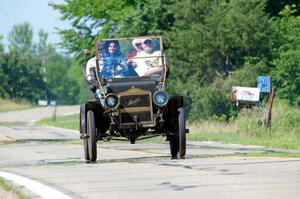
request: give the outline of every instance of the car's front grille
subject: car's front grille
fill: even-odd
[[[125,108],[144,107],[149,107],[150,105],[150,95],[148,94],[144,95],[136,95],[124,96],[120,96],[120,106],[124,107]]]
[[[152,106],[152,102],[151,98],[152,98],[151,92],[147,91],[137,88],[133,88],[121,93],[119,93],[120,105],[120,126],[125,127],[125,126],[129,127],[135,125],[136,121],[136,119],[139,124],[149,126],[154,125],[153,114]]]

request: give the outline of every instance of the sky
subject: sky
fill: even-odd
[[[49,2],[59,3],[63,3],[65,0],[0,0],[0,33],[4,38],[2,41],[7,48],[8,42],[7,37],[13,26],[21,23],[28,22],[32,25],[34,33],[34,41],[38,41],[38,32],[41,28],[48,33],[48,42],[54,44],[59,42],[60,38],[58,34],[56,34],[57,30],[55,30],[55,27],[64,29],[66,28],[70,28],[70,25],[65,21],[61,21],[59,12],[48,5]]]

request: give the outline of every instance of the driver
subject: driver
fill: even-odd
[[[123,77],[125,76],[128,69],[125,57],[121,52],[120,49],[119,41],[115,40],[111,40],[113,41],[106,41],[104,44],[104,49],[103,54],[99,59],[100,74],[102,78],[108,78]]]
[[[86,65],[86,78],[88,82],[89,89],[93,92],[95,92],[97,85],[96,71],[96,67],[97,57],[99,61],[100,74],[102,78],[123,77],[128,74],[128,68],[126,63],[125,56],[121,53],[120,49],[119,42],[115,40],[111,40],[113,41],[107,41],[103,43],[100,43],[100,46],[97,52],[97,55],[89,59]]]

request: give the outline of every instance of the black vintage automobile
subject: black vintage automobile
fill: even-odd
[[[95,99],[87,102],[80,107],[80,138],[83,138],[85,159],[88,161],[96,161],[97,157],[97,141],[108,141],[112,139],[128,139],[132,145],[136,140],[148,138],[161,135],[166,137],[166,141],[169,141],[171,157],[174,158],[185,158],[186,150],[186,133],[187,133],[183,100],[183,96],[168,96],[165,90],[168,73],[168,68],[163,51],[162,38],[158,36],[143,37],[112,39],[101,39],[96,41],[96,67],[94,79],[96,80]]]

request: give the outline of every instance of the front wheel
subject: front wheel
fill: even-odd
[[[94,112],[90,110],[87,113],[87,133],[88,135],[87,142],[84,147],[86,147],[88,148],[87,153],[89,157],[89,160],[95,162],[97,158],[97,138],[96,134],[95,121]]]
[[[85,160],[88,162],[90,161],[89,153],[89,149],[88,145],[89,147],[88,143],[88,139],[86,138],[87,139],[83,139],[84,153]]]
[[[176,159],[179,157],[177,157],[179,149],[179,141],[178,137],[179,139],[178,135],[175,134],[175,135],[170,136],[169,140],[170,146],[171,157],[172,159]]]

